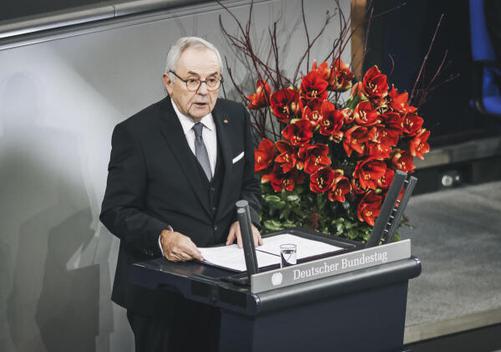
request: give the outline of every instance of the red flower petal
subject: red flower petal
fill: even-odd
[[[335,174],[334,170],[329,167],[325,167],[320,169],[319,169],[314,173],[310,175],[310,190],[315,193],[323,193],[329,190],[332,186],[335,178]]]
[[[285,139],[289,141],[291,145],[296,146],[300,146],[305,144],[309,142],[313,136],[312,125],[309,120],[296,120],[290,124],[282,131],[282,135]]]
[[[276,155],[276,150],[274,144],[271,140],[264,138],[259,144],[254,153],[255,157],[255,172],[259,172],[264,170],[268,168],[271,164],[275,155]]]
[[[258,80],[256,84],[256,92],[252,94],[247,97],[249,101],[248,106],[249,109],[256,109],[268,106],[270,97],[271,89],[267,82],[260,80]]]
[[[424,154],[429,153],[430,147],[427,141],[430,135],[430,131],[425,129],[421,129],[416,135],[409,143],[409,150],[411,155],[420,159],[424,159]]]
[[[327,93],[328,82],[323,78],[321,74],[316,71],[312,71],[302,78],[300,89],[300,103],[302,110],[307,106],[311,107],[319,104],[327,98],[328,92]]]
[[[386,175],[387,166],[384,161],[371,159],[366,160],[362,161],[357,164],[353,173],[353,177],[357,179],[359,184],[362,189],[367,190],[371,189],[376,190],[379,184],[383,183],[382,178]]]
[[[373,191],[368,191],[363,197],[360,201],[357,207],[357,216],[360,222],[365,222],[371,226],[374,226],[375,221],[380,212],[381,207],[383,202],[383,196],[377,194]]]
[[[299,95],[297,91],[293,89],[289,88],[285,88],[275,92],[271,95],[270,100],[270,104],[272,112],[277,118],[280,122],[284,123],[288,123],[295,115],[299,107],[298,103]]]
[[[362,83],[363,90],[366,96],[370,99],[374,99],[381,98],[385,97],[388,93],[388,89],[389,89],[386,75],[382,74],[379,70],[377,66],[373,66],[367,70],[363,78]]]

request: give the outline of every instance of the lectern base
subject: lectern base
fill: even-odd
[[[346,351],[355,352],[400,351],[403,344],[403,334],[405,323],[406,298],[407,298],[407,281],[393,285],[378,287],[334,298],[330,297],[309,304],[290,306],[286,309],[253,316],[239,314],[225,309],[221,310],[220,352],[249,352],[280,351],[295,352]]]

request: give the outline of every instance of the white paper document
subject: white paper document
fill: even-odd
[[[260,268],[280,263],[280,245],[285,244],[296,244],[297,250],[297,259],[301,259],[336,251],[342,250],[344,248],[317,241],[303,238],[292,234],[282,234],[263,239],[263,245],[256,247],[256,255],[258,263],[258,267]],[[246,266],[243,248],[240,248],[236,244],[229,246],[224,246],[199,248],[207,264],[226,268],[238,271],[246,271]]]

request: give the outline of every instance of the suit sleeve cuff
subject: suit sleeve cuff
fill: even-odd
[[[250,210],[251,221],[256,228],[260,231],[261,231],[262,227],[260,222],[260,218],[259,215],[256,210],[251,207]]]

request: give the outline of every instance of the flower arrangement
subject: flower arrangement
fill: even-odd
[[[396,170],[414,172],[414,157],[423,158],[430,148],[427,142],[430,132],[423,127],[423,119],[419,116],[415,107],[408,103],[408,93],[400,93],[393,85],[390,89],[386,77],[375,65],[367,70],[362,80],[352,85],[353,75],[348,66],[337,58],[332,64],[324,62],[317,66],[314,62],[311,70],[303,76],[298,86],[292,86],[272,91],[267,82],[258,80],[255,93],[248,96],[248,109],[271,109],[274,117],[283,125],[280,138],[274,141],[268,138],[262,138],[255,152],[255,171],[259,173],[263,187],[265,211],[263,215],[265,229],[276,230],[292,226],[306,226],[323,232],[343,235],[355,239],[364,239],[371,230]],[[352,88],[347,100],[342,103],[335,97]]]
[[[253,46],[250,33],[251,15],[246,27],[242,25],[229,10],[239,26],[241,36],[230,34],[219,21],[227,39],[245,58],[248,68],[257,78],[254,92],[250,94],[243,91],[235,81],[230,68],[228,74],[251,113],[258,139],[255,155],[255,171],[260,176],[263,194],[262,222],[266,231],[276,231],[291,227],[304,227],[325,233],[363,241],[369,236],[396,170],[412,173],[415,169],[414,158],[423,158],[430,149],[428,142],[430,131],[423,127],[423,119],[410,101],[414,93],[401,92],[388,82],[388,77],[375,66],[370,67],[357,81],[351,69],[340,57],[350,34],[350,26],[340,13],[341,31],[327,60],[309,65],[310,50],[333,17],[327,13],[325,23],[319,34],[310,41],[306,24],[307,50],[302,57],[292,78],[286,77],[279,64],[276,24],[269,31],[272,56],[268,61],[258,57]],[[309,71],[299,74],[305,60]]]

